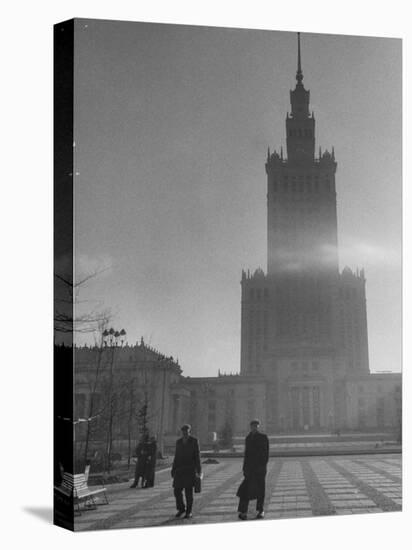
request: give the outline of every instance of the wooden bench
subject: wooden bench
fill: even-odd
[[[63,473],[63,477],[61,485],[55,488],[57,491],[72,499],[74,505],[77,505],[80,514],[80,502],[84,501],[86,507],[90,509],[97,509],[96,501],[94,497],[100,494],[105,496],[105,504],[109,504],[106,492],[106,487],[94,488],[89,488],[87,484],[88,474],[88,468],[85,473],[77,474]]]

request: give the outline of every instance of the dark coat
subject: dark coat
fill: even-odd
[[[253,433],[251,431],[245,439],[245,451],[243,465],[243,473],[246,478],[258,476],[265,476],[269,457],[269,441],[267,435],[260,432]]]
[[[137,460],[136,467],[136,471],[135,475],[141,477],[139,476],[144,476],[145,472],[147,457],[147,443],[140,442],[137,446],[136,449],[136,456]]]
[[[171,472],[173,479],[173,487],[178,488],[189,488],[195,485],[196,474],[201,474],[200,454],[198,440],[190,435],[184,444],[183,438],[177,439],[175,454]]]
[[[146,485],[149,487],[153,487],[154,485],[155,471],[156,461],[157,445],[155,441],[152,441],[147,444],[147,451],[146,464],[145,468],[144,477],[146,481]]]
[[[259,495],[262,491],[262,479],[264,484],[264,476],[256,477],[257,476],[251,477],[243,479],[237,491],[236,496],[243,500],[253,500],[257,499]],[[263,489],[264,492],[264,486]]]
[[[243,465],[243,469],[244,479],[238,489],[236,495],[243,500],[253,500],[264,494],[265,488],[265,480],[267,465],[269,457],[269,442],[268,438],[265,434],[258,432],[254,433],[250,432],[245,440],[245,451]]]

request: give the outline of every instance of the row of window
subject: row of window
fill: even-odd
[[[364,392],[364,387],[363,385],[359,385],[357,388],[358,389],[358,393],[363,394]],[[382,393],[383,389],[381,385],[377,385],[376,387],[376,391],[379,393]],[[401,386],[397,385],[398,386],[395,386],[394,390],[396,393],[400,393],[401,389]]]
[[[377,408],[385,409],[384,408],[384,398],[382,397],[378,397],[376,400],[376,404]],[[366,402],[364,397],[359,397],[358,400],[358,407],[361,408],[365,406]]]
[[[310,138],[313,134],[312,129],[304,128],[306,129],[296,128],[291,128],[288,133],[289,137],[306,137]]]
[[[256,360],[260,360],[261,356],[262,349],[264,350],[262,351],[267,351],[268,347],[266,340],[261,348],[257,346],[254,350],[251,345],[249,345],[248,352],[248,362],[252,361],[253,357]]]
[[[269,297],[269,292],[268,288],[265,288],[261,289],[257,288],[257,289],[252,288],[250,289],[249,290],[249,299],[252,300],[256,299],[258,301],[263,298],[266,299]]]
[[[321,238],[325,235],[325,238],[331,236],[325,234],[330,226],[330,224],[324,224],[320,225],[319,221],[314,217],[307,216],[288,218],[286,215],[275,218],[272,228],[277,232],[277,237],[284,242],[288,239],[298,240],[302,244]]]
[[[256,359],[260,359],[261,353],[262,349],[264,351],[264,352],[268,350],[268,347],[267,340],[264,340],[263,345],[261,351],[261,348],[256,345],[256,347],[254,351],[252,345],[249,345],[248,352],[248,360],[251,361],[254,355]]]
[[[361,291],[355,288],[339,288],[339,297],[342,298],[346,300],[355,299],[357,296]]]
[[[277,303],[280,305],[284,304],[286,309],[299,311],[303,308],[304,304],[309,303],[319,311],[330,310],[331,305],[329,296],[321,294],[321,290],[315,279],[308,281],[296,279],[294,280],[284,281],[284,284],[276,289],[273,295]],[[248,311],[257,315],[261,312],[266,316],[268,311],[262,308],[255,311],[249,306]],[[258,300],[254,291],[258,289],[249,289],[249,301]],[[263,297],[268,298],[269,293]],[[299,302],[295,299],[299,297]]]
[[[283,181],[287,181],[291,180],[292,182],[298,180],[300,182],[306,179],[307,182],[311,182],[313,180],[318,183],[321,178],[325,181],[330,181],[330,175],[328,174],[323,174],[320,176],[319,174],[315,174],[312,176],[311,174],[301,175],[293,175],[289,176],[288,174],[284,174],[283,177]]]
[[[291,362],[291,368],[293,372],[297,372],[301,370],[304,373],[309,372],[309,369],[313,371],[314,372],[318,372],[320,367],[319,362],[317,361],[310,361],[312,362],[307,361],[297,362],[299,361],[295,361]]]
[[[322,189],[328,192],[332,190],[331,181],[325,181],[321,183],[317,181],[315,181],[312,186],[312,182],[301,182],[297,183],[292,181],[291,184],[287,181],[284,181],[282,185],[276,181],[274,181],[272,187],[274,192],[277,192],[281,190],[285,192],[310,192],[318,192]]]
[[[320,427],[320,388],[315,386],[313,387],[306,387],[300,388],[294,387],[290,388],[292,427],[295,428],[301,427],[305,425],[316,427]]]
[[[261,372],[262,368],[259,362],[254,364],[249,362],[247,368],[249,372]]]

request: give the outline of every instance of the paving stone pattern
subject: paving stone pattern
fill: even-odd
[[[269,463],[266,481],[266,494],[265,505],[266,519],[288,518],[395,511],[402,509],[401,455],[353,455],[349,457],[344,456],[284,458],[272,458]],[[203,464],[204,476],[201,493],[195,497],[192,519],[175,519],[175,504],[169,470],[158,473],[155,487],[150,489],[130,489],[128,484],[119,484],[108,488],[109,505],[99,505],[96,510],[83,510],[81,515],[75,517],[75,531],[87,530],[144,527],[166,525],[183,525],[238,521],[236,512],[238,501],[235,495],[242,478],[241,469],[243,462],[239,459],[223,459],[217,464]],[[251,501],[248,518],[254,519],[256,501]]]

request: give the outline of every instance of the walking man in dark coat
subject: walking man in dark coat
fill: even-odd
[[[193,490],[197,477],[201,476],[200,454],[198,440],[190,435],[191,427],[188,423],[181,427],[182,437],[176,441],[176,450],[171,472],[173,479],[173,485],[177,511],[176,516],[178,518],[185,514],[185,518],[192,518]],[[185,493],[186,505],[183,499],[183,489]]]
[[[264,519],[265,478],[269,456],[269,441],[267,436],[259,431],[259,420],[252,420],[250,424],[250,431],[245,440],[245,449],[243,465],[243,469],[244,479],[238,490],[237,495],[240,499],[238,509],[239,515],[239,519],[246,520],[248,508],[249,500],[257,499],[256,508],[257,514],[256,519]]]

